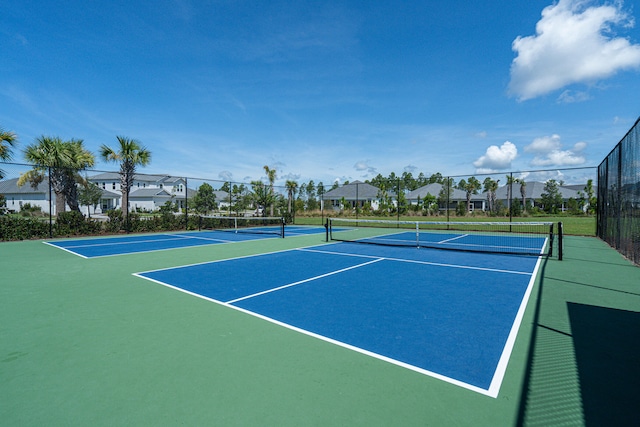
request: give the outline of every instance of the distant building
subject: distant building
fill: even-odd
[[[525,185],[526,203],[542,208],[540,201],[545,190],[544,191],[545,183],[536,181],[527,181]],[[564,212],[567,208],[568,200],[572,198],[577,200],[580,196],[579,191],[586,197],[583,190],[586,184],[579,185],[558,186],[558,191],[562,198],[563,202],[561,209]],[[508,199],[509,187],[507,185],[497,188],[496,195],[496,200],[500,201],[505,207],[508,207]],[[521,187],[520,183],[514,183],[511,187],[512,194],[511,197],[512,201],[522,202]]]
[[[359,208],[363,207],[368,203],[374,211],[379,208],[381,193],[379,188],[369,184],[358,181],[355,181],[350,183],[328,191],[322,195],[323,205],[325,209],[328,207],[335,210]],[[389,196],[393,197],[395,204],[395,193],[389,192]]]
[[[438,199],[444,185],[437,183],[431,183],[410,192],[406,194],[406,200],[411,205],[422,205],[424,199],[428,194]],[[465,191],[453,187],[451,193],[449,196],[449,209],[455,209],[459,203],[467,204],[467,196]],[[487,200],[482,194],[475,194],[471,196],[471,211],[478,210],[485,210]],[[440,203],[440,208],[445,209],[446,202],[445,204]]]

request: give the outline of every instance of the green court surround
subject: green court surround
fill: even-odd
[[[18,426],[54,425],[75,426],[246,425],[277,426],[331,425],[402,426],[444,425],[502,426],[525,425],[597,425],[604,420],[619,421],[638,419],[640,362],[640,270],[596,238],[566,237],[564,261],[549,258],[532,296],[498,398],[491,398],[296,332],[222,306],[131,276],[135,272],[324,243],[321,236],[314,235],[91,259],[84,259],[36,241],[0,243],[0,424]],[[246,271],[247,280],[259,280],[261,272]]]

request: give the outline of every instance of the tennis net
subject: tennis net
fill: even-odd
[[[199,230],[220,231],[225,231],[237,233],[266,234],[276,235],[280,237],[284,238],[285,228],[285,222],[283,217],[234,217],[212,216],[199,216]]]
[[[552,256],[554,243],[554,223],[548,222],[445,222],[423,221],[393,221],[389,220],[328,218],[326,224],[326,240],[363,243],[393,246],[407,246],[421,248],[434,248],[467,251],[542,256]],[[558,253],[562,254],[561,239],[558,239]],[[557,229],[561,232],[561,222]]]

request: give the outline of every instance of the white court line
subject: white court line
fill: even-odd
[[[447,376],[376,353],[341,341],[303,329],[273,318],[233,305],[233,303],[258,295],[274,291],[356,268],[372,264],[387,259],[378,257],[366,257],[375,258],[368,262],[283,286],[226,302],[221,301],[142,275],[145,273],[134,273],[135,276],[167,287],[232,309],[306,335],[395,365],[460,387],[496,399],[505,372],[495,372],[489,389],[484,389]],[[498,366],[505,369],[512,349],[512,346],[503,350],[502,357]],[[276,253],[300,250],[329,254],[342,255],[349,255],[340,253],[321,251],[317,251],[302,248],[271,252]],[[268,254],[257,254],[222,260],[193,264],[194,265],[213,263]],[[517,335],[518,327],[513,326],[511,331]],[[526,307],[526,301],[524,301],[521,307]],[[158,271],[170,269],[166,268],[152,271]]]
[[[478,267],[455,264],[440,263],[425,261],[403,259],[401,258],[384,257],[369,255],[354,254],[331,251],[303,248],[299,248],[296,250],[303,251],[332,254],[346,256],[369,258],[381,258],[387,260],[401,262],[421,264],[443,267],[465,269],[494,272],[510,274],[527,275],[531,275],[531,272],[526,272],[511,270],[496,269],[492,268]]]
[[[73,251],[69,250],[66,248],[58,246],[50,242],[48,242],[44,241],[43,243],[55,248],[63,250],[71,254],[76,255],[80,257],[85,259],[89,259],[89,257],[85,256]]]
[[[455,237],[443,240],[442,240],[436,243],[442,244],[440,243],[446,243],[452,241],[469,236],[469,234],[463,234],[465,235],[460,235]]]
[[[78,245],[68,246],[65,248],[86,248],[106,246],[113,246],[131,244],[143,243],[158,242],[162,242],[176,240],[183,240],[187,237],[179,236],[176,238],[171,238],[166,234],[167,238],[159,239],[153,239],[137,240],[122,242],[110,242],[90,244],[84,245],[80,244]],[[50,243],[54,246],[59,247],[53,243]],[[109,240],[116,240],[114,239],[106,239]],[[81,241],[77,241],[80,243]]]
[[[276,291],[294,286],[326,277],[364,266],[384,260],[383,258],[379,258],[367,262],[341,269],[296,282],[263,291],[242,297],[233,300],[227,301],[228,304],[232,304],[237,302],[255,297],[261,295],[271,293]]]
[[[504,347],[493,377],[488,389],[489,395],[495,398],[497,397],[506,372],[507,366],[512,353],[519,330],[531,295],[542,259],[538,258],[536,265],[524,294]]]

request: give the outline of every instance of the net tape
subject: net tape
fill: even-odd
[[[550,222],[450,222],[428,221],[402,221],[355,219],[329,218],[326,223],[327,231],[327,241],[340,241],[395,246],[448,249],[452,250],[527,255],[553,255],[554,224]]]
[[[220,231],[241,233],[276,235],[280,237],[284,237],[285,221],[283,217],[239,217],[217,216],[199,216],[199,230],[204,231]]]

